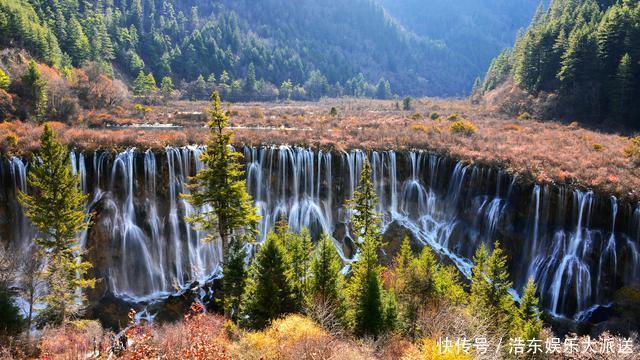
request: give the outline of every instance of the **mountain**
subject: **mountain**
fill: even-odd
[[[236,79],[245,82],[248,75],[277,86],[290,79],[294,86],[312,80],[316,95],[344,94],[357,96],[370,94],[381,78],[389,79],[394,93],[420,95],[459,95],[464,93],[473,77],[468,70],[470,63],[450,51],[444,44],[408,32],[390,18],[379,4],[369,0],[338,1],[324,0],[266,0],[260,1],[236,0],[194,1],[160,0],[3,0],[0,4],[0,47],[17,47],[26,49],[37,58],[54,66],[82,66],[88,62],[101,62],[106,69],[133,79],[140,71],[152,72],[157,80],[170,75],[175,82],[196,80],[200,77],[226,82],[231,87]]]
[[[465,58],[472,67],[471,72],[477,76],[484,74],[493,58],[503,49],[512,45],[519,29],[526,27],[541,1],[538,0],[379,0],[380,4],[405,28],[419,35],[440,41],[458,57]]]
[[[518,101],[507,97],[505,101],[509,107],[521,111],[533,112],[543,116],[576,117],[580,120],[598,123],[609,121],[635,129],[640,128],[640,72],[640,1],[628,0],[615,2],[607,0],[554,0],[547,11],[538,14],[524,34],[517,39],[512,50],[504,52],[494,60],[485,78],[483,91],[488,92],[504,83],[513,84],[522,92]]]

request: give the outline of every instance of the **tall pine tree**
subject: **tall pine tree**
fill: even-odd
[[[260,247],[250,269],[250,277],[248,281],[241,305],[241,323],[253,329],[261,329],[267,326],[270,322],[284,314],[295,311],[295,303],[293,291],[286,273],[287,269],[285,258],[285,254],[280,241],[275,233],[270,233],[264,243]]]
[[[211,97],[211,106],[209,110],[211,117],[208,126],[210,130],[210,137],[207,144],[207,150],[202,154],[201,159],[205,167],[192,178],[190,186],[192,193],[186,198],[200,211],[188,220],[211,233],[204,240],[211,241],[218,235],[222,244],[223,265],[228,257],[229,240],[234,236],[239,239],[238,235],[243,232],[248,236],[255,236],[259,217],[250,196],[247,192],[240,159],[242,155],[231,148],[233,134],[227,130],[229,119],[221,107],[219,95],[216,91]],[[225,308],[225,316],[230,317],[231,309]]]
[[[377,199],[371,177],[371,166],[365,160],[360,181],[349,206],[354,210],[352,218],[353,232],[362,243],[359,254],[359,259],[353,263],[352,274],[348,286],[349,304],[348,315],[354,333],[359,336],[371,336],[376,337],[381,334],[385,327],[383,303],[383,291],[381,277],[381,267],[378,262],[378,251],[381,246],[380,227],[380,216],[375,210]]]
[[[48,307],[42,314],[57,322],[66,320],[79,311],[76,289],[80,288],[93,287],[95,280],[82,278],[91,267],[90,263],[80,260],[80,249],[78,245],[78,233],[88,226],[89,220],[84,211],[88,197],[80,191],[80,178],[71,172],[69,153],[65,146],[59,143],[55,133],[49,125],[45,125],[41,140],[41,146],[32,164],[28,177],[29,194],[20,191],[18,198],[25,210],[26,215],[38,230],[40,235],[35,241],[46,256],[48,260],[45,276],[49,293],[44,299]]]

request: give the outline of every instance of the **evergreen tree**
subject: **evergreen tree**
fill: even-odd
[[[245,261],[247,257],[247,253],[243,242],[238,240],[232,239],[230,246],[228,259],[225,264],[224,271],[223,289],[224,297],[224,308],[228,310],[232,321],[238,321],[241,301],[242,301],[242,296],[245,290],[245,284],[248,273],[245,267]]]
[[[615,80],[616,85],[612,94],[612,106],[614,115],[620,117],[627,115],[632,104],[632,98],[634,83],[632,61],[630,56],[627,52],[622,58],[620,62],[616,73]]]
[[[250,63],[248,67],[247,73],[244,86],[245,86],[245,91],[249,93],[252,93],[256,91],[256,78],[255,67],[253,63]]]
[[[141,70],[134,81],[133,86],[133,94],[136,96],[143,96],[146,92],[146,76],[142,70]]]
[[[1,69],[0,70],[0,89],[4,90],[8,90],[10,85],[11,81],[8,75]]]
[[[166,76],[162,79],[161,84],[160,91],[162,95],[165,100],[170,99],[174,91],[174,86],[171,77],[167,76]]]
[[[49,293],[44,299],[48,307],[42,314],[55,321],[65,321],[72,315],[79,311],[76,290],[80,288],[93,287],[95,280],[83,278],[92,264],[81,260],[77,234],[88,226],[89,220],[84,211],[86,204],[87,196],[80,191],[79,177],[72,175],[68,150],[58,142],[57,136],[49,125],[45,125],[37,158],[32,164],[28,177],[29,194],[19,192],[18,198],[25,211],[26,215],[42,236],[35,239],[36,245],[44,252],[48,259],[45,277]]]
[[[506,265],[506,256],[502,253],[499,242],[496,242],[493,251],[490,256],[484,244],[483,243],[474,256],[474,265],[472,277],[471,294],[470,299],[471,307],[475,314],[488,321],[490,328],[496,336],[504,338],[509,335],[514,320],[515,308],[513,300],[509,292],[511,285],[508,272]]]
[[[541,338],[540,334],[542,329],[542,322],[540,318],[539,302],[536,293],[536,287],[533,279],[529,279],[525,287],[521,298],[519,307],[517,311],[518,319],[517,329],[521,338],[526,339],[539,339]]]
[[[81,66],[88,60],[90,53],[90,43],[82,27],[75,16],[69,20],[67,32],[68,36],[68,52],[72,59],[74,66]]]
[[[307,229],[303,229],[300,233],[289,232],[287,224],[283,221],[284,225],[280,227],[279,231],[277,235],[285,252],[285,260],[287,268],[287,275],[293,294],[293,299],[297,309],[301,310],[304,303],[305,294],[307,289],[311,259],[312,249],[311,235]]]
[[[308,283],[307,299],[308,307],[322,306],[328,308],[339,324],[343,322],[345,313],[343,288],[344,286],[344,279],[341,271],[342,262],[331,239],[327,234],[323,234],[321,238],[316,245],[313,254],[310,265],[310,277]]]
[[[376,337],[384,331],[385,323],[383,303],[383,291],[381,277],[381,268],[378,262],[378,252],[381,245],[380,232],[380,216],[375,210],[377,199],[373,186],[371,175],[371,166],[365,160],[359,184],[350,203],[354,213],[352,217],[353,232],[362,242],[358,261],[354,262],[348,290],[349,298],[349,317],[354,333],[359,336],[371,336]]]
[[[47,85],[46,80],[43,79],[36,62],[34,60],[30,61],[26,72],[22,77],[23,84],[25,85],[29,92],[29,97],[33,100],[34,106],[34,111],[37,121],[43,121],[46,114],[48,101],[47,92]]]
[[[351,219],[352,227],[356,240],[360,241],[370,239],[374,242],[379,242],[373,245],[377,248],[381,245],[379,243],[381,220],[380,214],[375,209],[378,199],[372,181],[372,170],[369,162],[365,160],[362,171],[360,181],[353,195],[347,206],[353,213]]]
[[[211,241],[218,235],[222,244],[223,263],[227,261],[229,241],[240,231],[244,231],[247,236],[255,236],[259,218],[256,210],[246,189],[245,180],[242,180],[243,172],[240,160],[241,154],[236,152],[231,147],[233,133],[227,132],[227,128],[229,119],[221,107],[219,95],[216,91],[211,98],[211,106],[209,110],[211,117],[208,126],[210,130],[210,137],[207,144],[207,150],[202,154],[201,159],[205,167],[192,178],[190,186],[192,193],[186,198],[198,209],[211,209],[199,212],[187,220],[210,232],[210,236],[206,236],[205,241]],[[230,317],[230,309],[225,309],[225,316]],[[218,230],[216,235],[213,230]]]
[[[389,81],[388,81],[383,78],[381,78],[378,83],[376,87],[376,98],[381,99],[390,99],[392,95],[391,93],[391,89]]]
[[[286,271],[285,253],[276,234],[271,233],[260,247],[250,269],[250,277],[248,281],[241,305],[242,324],[255,329],[261,329],[267,326],[269,322],[285,314],[295,311],[294,297]]]

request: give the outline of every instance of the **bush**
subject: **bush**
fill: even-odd
[[[455,113],[451,114],[447,117],[447,121],[454,122],[462,120],[462,118],[459,114]]]
[[[331,107],[330,112],[330,114],[329,112],[330,116],[334,117],[337,116],[337,109],[335,107]]]
[[[434,112],[435,113],[431,113],[429,117],[430,117],[430,119],[435,121],[439,119],[440,117],[440,115],[438,113]]]
[[[637,136],[629,139],[630,143],[624,148],[624,154],[628,157],[632,159],[636,165],[640,164],[640,136]]]
[[[598,143],[594,143],[592,146],[592,147],[594,151],[598,151],[599,152],[604,150],[604,146],[603,145]]]
[[[532,120],[533,118],[531,114],[527,112],[523,112],[516,118],[519,120],[523,121],[528,120]]]
[[[467,136],[475,134],[477,132],[477,128],[476,127],[472,122],[463,120],[460,120],[455,122],[450,125],[450,133],[452,134],[456,134],[467,135]]]
[[[422,115],[419,113],[417,112],[412,115],[411,114],[411,119],[416,120],[417,120],[421,119]]]

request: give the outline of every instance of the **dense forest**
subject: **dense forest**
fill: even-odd
[[[536,105],[524,110],[537,112],[543,116],[578,116],[580,120],[599,121],[612,120],[634,129],[640,126],[640,107],[638,102],[640,92],[640,2],[632,0],[617,1],[573,0],[557,0],[552,2],[548,10],[537,12],[528,29],[518,37],[513,48],[504,51],[493,61],[484,81],[483,92],[492,90],[505,81],[511,80],[520,88],[536,99]]]
[[[49,0],[7,0],[0,3],[0,47],[16,47],[25,49],[37,59],[55,67],[80,67],[89,62],[96,62],[103,65],[105,72],[131,81],[142,71],[159,80],[169,75],[176,85],[193,86],[207,82],[223,86],[223,97],[273,98],[279,89],[302,98],[345,95],[358,96],[375,96],[379,85],[392,89],[395,94],[462,95],[468,91],[474,75],[468,61],[454,54],[441,42],[436,42],[404,30],[375,2],[368,0],[345,2],[321,1],[292,1],[271,0],[258,2],[236,1],[113,0],[109,1]],[[390,96],[388,91],[377,97]]]

